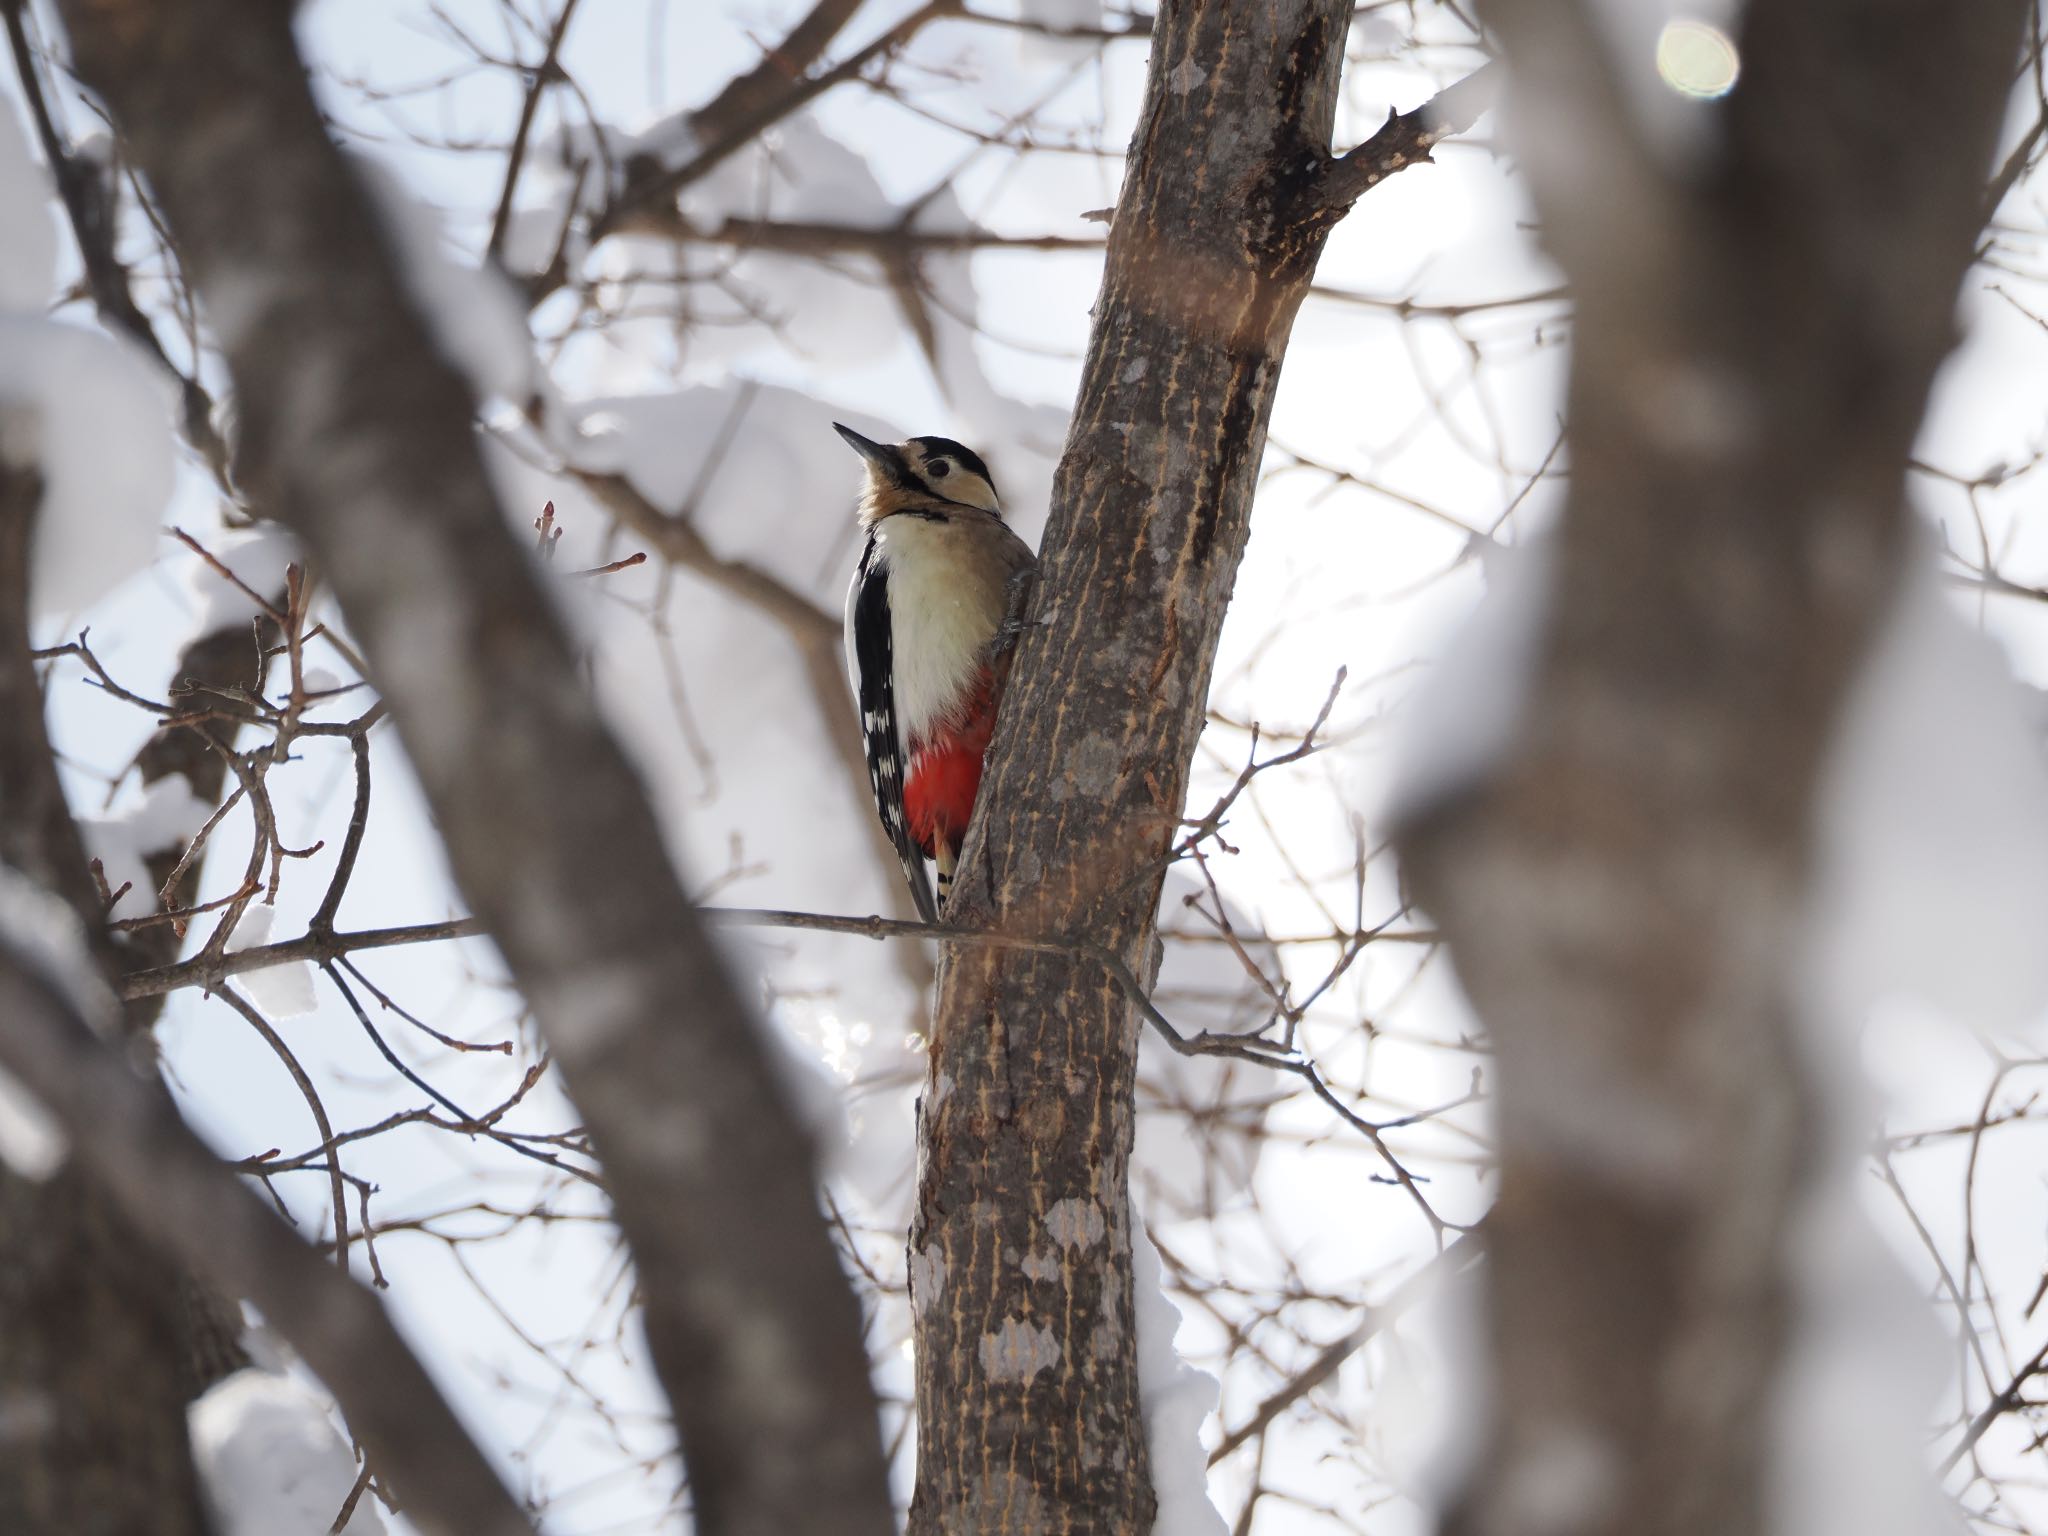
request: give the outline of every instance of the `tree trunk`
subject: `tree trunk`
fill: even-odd
[[[185,1431],[189,1349],[182,1275],[124,1219],[103,1189],[69,1162],[47,1181],[31,1180],[0,1163],[0,1530],[25,1536],[124,1536],[145,1531],[171,1536],[201,1536],[205,1530]],[[27,583],[31,528],[41,492],[37,477],[0,461],[0,716],[10,723],[0,742],[0,860],[64,898],[98,944],[102,968],[113,979],[121,964],[105,933],[81,844],[61,790],[42,721],[42,696],[30,650]]]
[[[1240,557],[1287,334],[1338,208],[1321,195],[1350,5],[1342,0],[1288,0],[1254,6],[1184,0],[1160,8],[1145,101],[1115,215],[1083,383],[1054,492],[1031,628],[1019,647],[948,920],[1033,935],[1081,934],[1116,951],[1140,977],[1152,974],[1162,861],[1178,828],[1217,641]],[[920,1457],[910,1528],[915,1536],[1149,1532],[1154,1510],[1135,1368],[1127,1175],[1139,1024],[1126,994],[1093,962],[962,945],[945,954],[921,1129],[921,1180],[910,1245]]]
[[[1546,618],[1512,744],[1475,785],[1447,786],[1407,824],[1399,849],[1416,893],[1437,919],[1497,1049],[1501,1195],[1490,1217],[1491,1445],[1447,1515],[1448,1536],[1570,1531],[1577,1536],[1749,1536],[1769,1528],[1771,1409],[1788,1330],[1787,1218],[1804,1185],[1819,1106],[1802,1059],[1797,984],[1816,785],[1848,689],[1899,583],[1906,461],[1980,219],[1980,191],[2020,35],[2017,0],[1753,0],[1739,41],[1744,73],[1726,105],[1696,108],[1693,126],[1719,138],[1687,159],[1647,135],[1620,67],[1580,0],[1498,0],[1486,9],[1510,67],[1513,140],[1579,304],[1569,401],[1571,493],[1551,554]]]
[[[818,1210],[811,1151],[737,986],[687,900],[642,786],[583,685],[550,596],[496,501],[473,438],[474,399],[429,338],[360,184],[327,136],[291,36],[289,7],[250,7],[237,0],[65,0],[79,73],[103,94],[134,163],[146,174],[234,378],[241,423],[237,480],[291,519],[330,580],[398,727],[461,887],[503,954],[584,1119],[637,1271],[652,1362],[675,1410],[699,1531],[869,1536],[890,1528],[886,1475],[858,1310]]]

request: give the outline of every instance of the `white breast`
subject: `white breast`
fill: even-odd
[[[995,520],[958,516],[942,521],[899,514],[883,520],[876,528],[880,556],[886,564],[892,625],[893,682],[898,724],[906,746],[964,703],[1005,615],[1008,577],[1030,554],[1015,536]]]

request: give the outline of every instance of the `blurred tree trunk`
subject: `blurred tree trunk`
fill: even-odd
[[[1906,529],[1903,475],[1932,375],[1953,341],[1953,303],[1982,217],[1981,191],[2020,39],[2018,0],[1752,0],[1739,40],[1743,74],[1727,102],[1684,108],[1707,141],[1683,150],[1649,132],[1639,112],[1662,90],[1645,59],[1623,63],[1583,0],[1495,0],[1481,12],[1499,35],[1512,77],[1508,129],[1579,303],[1569,401],[1571,491],[1551,555],[1546,615],[1511,745],[1475,785],[1445,786],[1406,826],[1400,850],[1414,889],[1448,935],[1462,980],[1497,1046],[1501,1188],[1490,1231],[1491,1441],[1446,1520],[1450,1536],[1513,1536],[1540,1530],[1639,1536],[1746,1536],[1769,1528],[1772,1404],[1788,1337],[1788,1217],[1801,1190],[1819,1105],[1801,1058],[1796,990],[1817,777],[1853,678],[1898,587]]]
[[[1327,235],[1355,191],[1331,195],[1329,141],[1351,7],[1347,0],[1289,0],[1255,6],[1176,0],[1156,18],[1146,95],[1114,220],[1083,380],[1053,498],[1031,628],[1019,647],[948,920],[1033,935],[1078,934],[1110,947],[1144,978],[1154,970],[1156,904],[1167,851],[1178,828],[1220,628],[1246,539],[1251,501],[1287,335]],[[1126,994],[1093,962],[964,945],[945,954],[921,1125],[921,1179],[910,1244],[920,1458],[910,1528],[915,1533],[1149,1532],[1154,1508],[1135,1366],[1128,1175],[1139,1023]]]
[[[889,1529],[888,1488],[858,1310],[817,1207],[812,1149],[737,985],[686,898],[641,781],[600,718],[530,554],[511,533],[473,440],[473,393],[434,345],[356,174],[328,137],[292,35],[289,9],[209,0],[165,8],[132,0],[66,0],[79,74],[103,94],[133,162],[146,174],[194,287],[216,328],[240,409],[237,480],[288,515],[324,568],[396,722],[460,883],[529,1004],[589,1134],[636,1271],[651,1361],[675,1412],[699,1531],[866,1536]]]
[[[31,1180],[0,1163],[0,1531],[27,1536],[124,1536],[140,1532],[201,1536],[205,1529],[187,1443],[185,1408],[192,1379],[186,1291],[181,1272],[131,1226],[100,1187],[69,1162],[46,1181]],[[82,847],[62,793],[42,721],[42,697],[30,651],[27,575],[31,530],[41,490],[36,476],[0,461],[0,715],[10,723],[0,743],[0,860],[65,898],[94,940],[108,980],[117,981],[122,960],[107,938]]]

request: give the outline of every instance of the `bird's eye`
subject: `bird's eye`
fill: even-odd
[[[929,462],[926,467],[928,473],[935,478],[942,479],[952,472],[952,466],[949,460],[942,457]]]

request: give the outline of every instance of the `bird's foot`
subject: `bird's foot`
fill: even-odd
[[[1027,619],[1026,615],[1036,583],[1036,570],[1024,569],[1011,576],[1006,585],[1005,616],[996,633],[992,648],[993,657],[1003,657],[1014,649],[1028,629],[1045,625],[1046,619]]]

